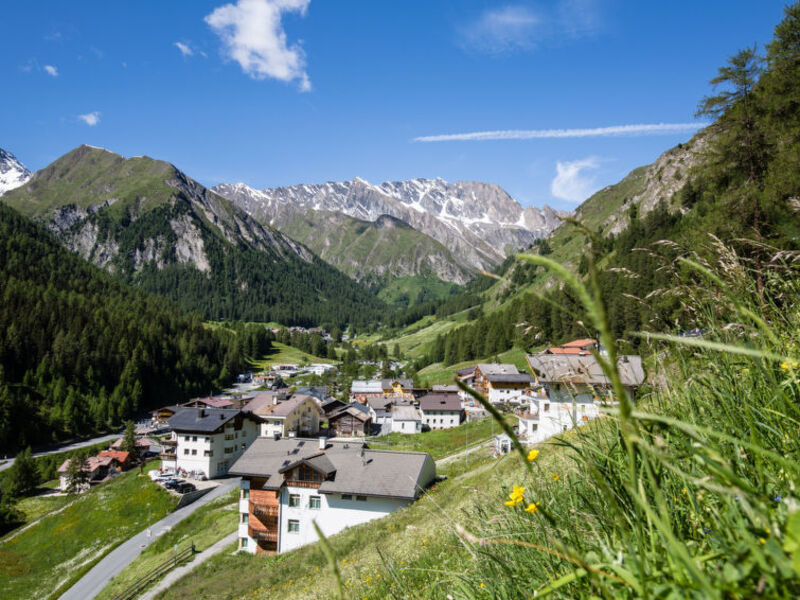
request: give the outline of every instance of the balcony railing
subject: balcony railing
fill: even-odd
[[[177,446],[177,440],[173,439],[165,439],[161,441],[161,445],[164,446]]]
[[[317,488],[321,485],[322,481],[295,480],[286,480],[286,485],[291,486],[297,487],[312,488]]]
[[[254,539],[259,541],[276,542],[278,541],[278,532],[274,531],[256,530],[251,527],[248,527],[248,536]]]
[[[260,520],[267,519],[277,519],[279,511],[279,506],[259,504],[260,503],[250,502],[250,512]]]

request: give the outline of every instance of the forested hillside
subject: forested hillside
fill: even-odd
[[[126,158],[104,149],[82,145],[36,173],[28,183],[3,196],[3,202],[46,225],[63,245],[117,276],[120,280],[165,297],[212,320],[278,321],[288,325],[322,325],[343,327],[353,321],[361,324],[379,321],[383,304],[366,288],[325,263],[300,244],[267,225],[260,224],[229,201],[203,187],[169,163],[145,157]]]
[[[755,47],[736,53],[711,81],[714,93],[700,102],[697,113],[717,120],[688,144],[668,152],[649,171],[637,170],[617,185],[601,191],[577,210],[577,217],[585,222],[562,225],[547,242],[534,244],[533,252],[552,256],[586,278],[590,263],[598,265],[598,280],[614,334],[629,347],[636,347],[641,341],[626,334],[642,330],[671,330],[694,327],[694,316],[681,308],[681,298],[668,289],[678,258],[696,251],[701,257],[716,250],[721,239],[754,267],[761,286],[762,263],[772,249],[792,250],[800,247],[800,10],[795,5],[777,28],[763,58]],[[535,294],[524,290],[544,289],[549,277],[541,267],[519,262],[507,268],[500,288],[508,299],[498,309],[437,339],[424,363],[443,362],[450,364],[507,350],[514,344],[527,348],[538,344],[563,342],[570,338],[593,335],[582,308],[572,292],[560,285]],[[669,179],[663,172],[672,166]]]
[[[162,299],[129,288],[60,246],[46,230],[0,203],[0,425],[0,452],[108,428],[140,411],[212,391],[244,368],[247,355],[261,355],[269,348],[269,339],[263,327],[241,327],[237,334],[206,328],[199,316],[190,316]]]

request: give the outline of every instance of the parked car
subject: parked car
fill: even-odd
[[[167,489],[176,489],[179,484],[182,483],[178,480],[173,478],[171,479],[167,479],[160,483]]]
[[[189,482],[182,482],[176,486],[175,490],[181,494],[185,494],[196,490],[196,486]]]

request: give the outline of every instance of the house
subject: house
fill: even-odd
[[[569,402],[553,402],[546,394],[530,402],[525,409],[518,413],[518,436],[520,440],[530,444],[538,443],[578,426],[582,425],[599,416],[601,403],[582,395]]]
[[[239,549],[251,553],[281,553],[318,541],[314,522],[325,536],[331,536],[351,526],[377,519],[414,502],[435,479],[435,464],[428,453],[371,450],[363,443],[294,438],[282,439],[259,438],[231,468],[231,474],[242,477],[239,510]]]
[[[137,437],[135,441],[135,445],[140,458],[145,458],[159,453],[159,443],[148,437]],[[120,450],[123,444],[124,438],[120,437],[109,446],[113,450]]]
[[[571,402],[575,399],[609,399],[612,395],[612,387],[610,379],[606,376],[600,364],[593,354],[563,354],[541,353],[534,355],[527,355],[527,360],[531,369],[536,375],[538,382],[545,385],[548,395],[552,402]],[[622,384],[629,398],[633,399],[638,388],[644,381],[645,376],[640,355],[620,355],[617,364]]]
[[[323,412],[326,419],[331,414],[336,411],[348,405],[348,403],[338,399],[334,398],[330,398],[321,403],[321,408]]]
[[[182,408],[180,405],[168,405],[155,410],[150,413],[152,420],[158,423],[166,423],[168,420],[170,418]]]
[[[532,384],[533,378],[528,374],[519,372],[516,366],[511,364],[489,363],[476,365],[473,377],[473,388],[486,397],[493,404],[515,401]]]
[[[432,385],[431,391],[435,393],[446,393],[459,394],[461,390],[457,385]]]
[[[365,436],[372,434],[372,419],[370,415],[369,407],[358,402],[351,402],[344,407],[331,413],[328,417],[329,427],[337,437]]]
[[[225,409],[185,407],[167,421],[172,429],[171,439],[164,443],[165,451],[162,455],[162,468],[191,473],[202,474],[209,479],[225,475],[232,464],[258,436],[262,419],[250,412],[239,409]],[[174,448],[174,454],[170,451]]]
[[[117,464],[115,457],[106,455],[101,457],[97,456],[89,457],[83,466],[83,470],[88,472],[88,482],[76,491],[81,492],[85,491],[90,486],[96,484],[105,479]],[[70,479],[68,473],[71,459],[66,459],[57,470],[59,477],[59,486],[62,491],[66,491],[69,489]]]
[[[108,457],[113,459],[114,463],[114,467],[120,470],[126,470],[133,466],[133,458],[129,452],[120,450],[106,450],[101,452],[96,456],[99,458],[104,458]]]
[[[419,411],[414,406],[394,406],[391,412],[391,433],[397,432],[407,434],[421,433],[422,428],[422,419]]]
[[[263,403],[263,397],[261,397],[262,404],[253,413],[263,420],[260,433],[261,437],[273,437],[277,434],[284,437],[292,435],[301,436],[314,436],[319,432],[320,422],[324,416],[323,412],[314,396],[294,393],[288,400],[279,401],[279,396],[272,396],[272,403]],[[252,407],[253,402],[247,406]]]
[[[432,429],[445,429],[458,426],[463,420],[464,416],[464,412],[461,405],[461,400],[457,394],[447,393],[431,393],[421,397],[419,407],[422,418],[422,424]]]
[[[351,385],[351,399],[360,402],[364,402],[372,397],[382,397],[405,398],[412,401],[414,400],[414,391],[412,379],[383,379],[381,380],[354,380]]]
[[[320,406],[328,397],[328,386],[301,386],[296,388],[294,394],[303,394],[312,396],[317,399]]]

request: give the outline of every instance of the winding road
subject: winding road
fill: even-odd
[[[102,559],[76,583],[61,596],[59,600],[91,600],[118,574],[136,558],[148,544],[200,508],[239,486],[240,478],[225,479],[222,484],[193,503],[170,514],[150,527],[151,536],[147,536],[147,528],[121,544]]]
[[[123,434],[120,432],[110,434],[90,439],[63,445],[51,450],[31,454],[34,458],[57,453],[69,451],[117,439]],[[13,464],[16,458],[9,458],[0,467],[0,471],[10,468]]]

